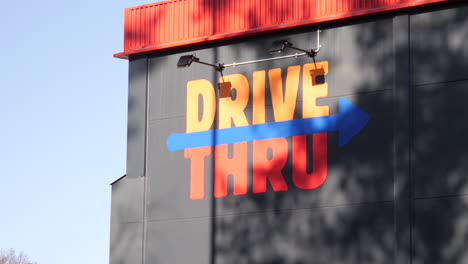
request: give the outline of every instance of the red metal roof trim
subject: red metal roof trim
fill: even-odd
[[[253,34],[294,27],[331,21],[394,10],[443,2],[450,2],[450,0],[311,0],[172,0],[134,7],[125,9],[124,36],[124,52],[115,54],[115,57],[126,58],[131,55],[209,42],[224,39],[248,36]]]

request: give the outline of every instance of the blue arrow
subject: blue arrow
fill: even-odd
[[[334,115],[316,117],[269,123],[238,127],[220,129],[188,133],[177,133],[171,134],[167,140],[167,146],[170,151],[175,151],[181,149],[229,144],[241,142],[302,135],[338,131],[339,135],[339,146],[341,147],[345,145],[366,126],[370,119],[369,115],[353,104],[348,99],[341,97],[339,101],[339,113]]]

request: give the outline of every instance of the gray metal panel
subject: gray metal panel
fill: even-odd
[[[338,133],[329,133],[328,139],[329,163],[328,176],[326,182],[318,188],[313,190],[301,190],[292,185],[290,171],[292,164],[288,163],[284,172],[285,178],[289,183],[290,188],[288,192],[276,192],[270,191],[263,194],[252,194],[250,185],[248,194],[243,196],[235,196],[231,194],[226,197],[215,199],[216,209],[216,215],[258,212],[327,206],[346,205],[367,202],[393,201],[393,165],[392,160],[393,146],[392,137],[393,133],[392,96],[392,91],[386,91],[347,97],[351,101],[370,114],[372,119],[366,128],[347,145],[341,148],[338,145]],[[149,169],[148,219],[152,221],[209,216],[211,212],[212,156],[206,158],[205,185],[205,200],[190,200],[189,193],[190,161],[184,158],[183,151],[171,152],[167,150],[166,141],[170,134],[176,132],[183,132],[185,128],[185,118],[173,118],[150,122],[149,160],[150,159]],[[338,113],[338,97],[321,99],[321,104],[330,104],[331,114]],[[252,172],[252,164],[249,164],[249,181],[251,185]],[[267,107],[267,112],[271,113],[271,107]],[[300,102],[297,109],[301,109]],[[271,115],[266,119],[273,119]]]
[[[392,84],[394,69],[393,65],[392,22],[391,18],[382,20],[360,23],[339,27],[323,29],[321,36],[322,48],[315,61],[330,61],[330,72],[326,78],[331,88],[328,96],[340,96],[393,89]],[[219,73],[209,66],[193,63],[190,67],[177,69],[176,65],[180,56],[195,53],[202,61],[212,63],[227,63],[247,61],[275,57],[268,52],[273,41],[281,39],[289,39],[295,46],[306,49],[314,48],[316,44],[316,29],[312,28],[307,33],[284,33],[271,36],[264,36],[241,41],[236,41],[218,47],[208,48],[149,58],[150,120],[155,120],[185,116],[186,83],[191,80],[206,79],[216,86],[220,77]],[[283,68],[284,81],[287,66],[300,65],[314,62],[311,58],[303,57],[281,60],[228,68],[223,71],[224,75],[237,74],[244,74],[250,81],[250,86],[252,86],[251,78],[254,71],[266,70],[277,68]],[[295,50],[286,50],[283,55],[294,54]],[[302,101],[302,93],[299,89],[298,101]],[[267,88],[265,96],[270,97],[270,93]],[[252,87],[250,87],[250,98],[252,98]],[[270,101],[266,100],[267,105],[271,105]],[[248,107],[252,107],[250,101]]]
[[[254,214],[229,215],[213,219],[207,218],[149,222],[148,227],[148,242],[147,259],[154,263],[290,263],[381,263],[394,263],[393,255],[394,243],[393,207],[392,203],[384,203],[339,207],[333,207]],[[214,262],[209,262],[212,255]]]
[[[186,112],[186,86],[187,81],[202,79],[208,79],[215,85],[220,75],[211,68],[202,64],[193,63],[191,67],[183,68],[176,68],[177,62],[181,55],[192,54],[193,52],[163,56],[150,58],[149,75],[149,93],[150,107],[149,112],[151,121],[162,119],[185,116]],[[213,49],[196,50],[196,55],[201,59],[205,61],[211,62],[215,53]]]
[[[175,69],[178,57],[191,52],[149,58],[150,119],[149,130],[149,155],[146,263],[208,263],[213,260],[218,263],[408,263],[412,252],[414,263],[468,263],[468,255],[465,250],[468,234],[467,216],[468,198],[467,162],[468,148],[466,117],[468,88],[467,78],[468,62],[464,43],[468,40],[468,8],[465,4],[456,8],[413,15],[381,20],[345,25],[324,29],[322,36],[322,49],[316,61],[330,61],[330,72],[325,78],[329,85],[329,97],[317,100],[320,105],[330,105],[331,114],[337,113],[337,102],[340,96],[345,96],[371,115],[372,119],[367,127],[342,149],[338,147],[336,133],[328,133],[329,173],[326,183],[314,190],[300,190],[293,187],[287,192],[269,192],[262,194],[251,194],[251,171],[249,175],[249,194],[213,199],[211,191],[213,159],[206,158],[205,200],[189,200],[189,160],[183,157],[183,151],[169,152],[166,146],[166,138],[173,132],[185,133],[186,82],[192,80],[208,78],[215,86],[220,75],[206,66],[196,64],[184,69]],[[140,263],[142,259],[143,227],[141,222],[143,206],[143,179],[124,180],[113,185],[111,245],[111,263]],[[128,178],[144,175],[144,147],[146,84],[146,58],[130,62]],[[234,62],[271,57],[266,51],[273,40],[287,38],[299,48],[315,47],[315,27],[306,32],[282,33],[230,42],[221,46],[196,50],[197,56],[208,62]],[[243,73],[251,80],[252,71],[282,67],[284,80],[286,67],[312,62],[307,57],[226,69],[224,75]],[[272,121],[271,107],[267,107],[267,121]],[[409,147],[414,146],[412,156],[414,163],[410,164]],[[413,235],[412,247],[408,244],[410,229]],[[249,120],[252,112],[251,103],[246,111]],[[415,86],[409,87],[410,72]],[[412,172],[415,185],[411,187],[410,172]],[[411,223],[410,215],[413,209],[415,217]],[[297,109],[302,105],[300,92]],[[301,112],[296,110],[295,117],[300,118]],[[456,196],[434,199],[435,196]],[[412,200],[411,188],[416,199]]]
[[[146,255],[147,263],[155,264],[162,263],[211,263],[211,250],[212,246],[211,239],[211,230],[212,224],[210,219],[204,218],[199,219],[188,219],[172,221],[148,222],[148,235]]]
[[[111,223],[116,224],[136,222],[143,222],[143,208],[144,200],[143,202],[144,190],[144,178],[133,178],[125,177],[112,185],[112,194],[111,217]]]
[[[143,231],[142,223],[128,223],[124,224],[112,224],[111,227],[110,250],[110,264],[135,264],[142,263],[142,253]]]
[[[415,197],[430,197],[446,195],[468,194],[468,180],[466,176],[468,172],[468,139],[467,135],[468,125],[466,121],[468,117],[468,81],[462,81],[433,85],[415,87],[414,122],[414,163]]]
[[[207,216],[211,213],[210,201],[212,181],[211,180],[212,167],[211,159],[207,159],[207,168],[205,178],[205,188],[206,192],[205,199],[199,200],[189,200],[190,180],[190,160],[184,158],[184,150],[172,152],[167,150],[166,140],[171,133],[185,131],[185,118],[173,118],[154,121],[150,122],[149,133],[149,157],[150,161],[149,166],[148,209],[148,213],[147,217],[149,221],[168,219],[190,218],[195,217]]]
[[[144,58],[143,59],[133,60],[129,62],[129,83],[128,106],[128,120],[127,143],[127,177],[137,177],[144,176],[145,170],[145,145],[146,123],[146,106],[147,60],[148,59]]]
[[[388,121],[393,119],[392,112],[387,110],[387,105],[392,99],[392,93],[390,91],[356,96],[346,97],[351,101],[370,114],[372,119],[366,128],[349,143],[341,149],[338,145],[338,133],[328,133],[328,175],[326,181],[319,188],[311,190],[302,190],[294,186],[291,179],[291,159],[286,165],[283,173],[290,189],[286,192],[273,192],[270,187],[269,192],[262,194],[253,194],[249,187],[249,194],[242,196],[229,195],[215,200],[216,214],[221,215],[282,210],[309,208],[328,206],[341,206],[369,202],[393,201],[393,174],[392,153],[393,149],[392,138],[393,123]],[[330,114],[338,114],[338,97],[333,98],[321,99],[321,103],[330,106]],[[287,139],[291,147],[291,138]],[[251,180],[251,173],[249,173],[249,183]],[[248,170],[252,169],[251,163]]]
[[[468,41],[468,7],[466,4],[445,10],[428,12],[411,16],[412,71],[414,74],[413,81],[415,85],[434,83],[458,80],[468,79],[468,49],[465,48]]]
[[[343,263],[351,264],[372,263],[387,264],[394,263],[394,240],[393,207],[392,203],[384,203],[339,207],[329,207],[306,210],[298,210],[257,214],[232,215],[217,218],[215,234],[216,242],[214,251],[215,263],[334,263]]]
[[[330,64],[330,72],[325,78],[329,85],[329,99],[318,99],[318,105],[330,104],[332,113],[337,113],[338,96],[349,95],[356,95],[350,99],[372,115],[371,124],[348,145],[339,150],[335,132],[329,134],[329,174],[326,183],[318,189],[305,191],[292,187],[289,192],[281,193],[252,194],[249,186],[249,194],[244,196],[232,196],[216,199],[216,214],[220,215],[236,213],[254,212],[335,205],[342,205],[367,202],[393,201],[392,132],[392,94],[394,74],[392,32],[392,19],[381,20],[326,29],[321,33],[322,49],[316,61],[327,60]],[[215,87],[220,75],[210,67],[194,63],[188,68],[177,69],[175,65],[181,53],[150,58],[149,90],[150,94],[149,163],[148,216],[149,221],[209,216],[211,208],[212,155],[206,159],[206,185],[205,200],[189,200],[190,161],[184,158],[183,151],[169,152],[166,145],[167,137],[172,133],[185,133],[186,82],[191,80],[209,79]],[[268,53],[268,48],[272,41],[287,38],[298,47],[311,48],[315,46],[315,28],[312,28],[308,33],[278,34],[196,51],[197,57],[206,62],[234,62],[271,57]],[[225,69],[224,75],[242,73],[251,81],[253,71],[281,67],[285,80],[287,67],[312,62],[310,58],[305,57]],[[296,117],[301,118],[302,93],[299,89]],[[250,102],[246,112],[250,123],[252,107]],[[271,107],[267,107],[267,121],[272,121]],[[266,101],[269,106],[269,92],[267,79]],[[250,92],[252,97],[252,86]]]
[[[412,90],[410,78],[410,65],[409,24],[410,16],[405,14],[405,15],[396,16],[393,21],[395,61],[394,102],[394,143],[395,149],[393,158],[395,167],[394,171],[395,225],[395,263],[404,264],[411,264],[411,222],[412,210],[411,206],[412,202],[411,175],[411,161],[410,157],[411,153],[411,113],[412,109],[411,102]]]
[[[468,239],[468,196],[459,196],[457,197],[451,197],[428,199],[415,200],[415,223],[413,227],[413,243],[414,253],[413,264],[461,264],[468,263],[468,253],[467,249]]]
[[[385,90],[393,88],[385,81],[392,80],[394,71],[393,66],[392,19],[381,19],[379,20],[321,29],[320,41],[322,47],[316,58],[316,62],[329,61],[330,67],[330,73],[325,77],[330,87],[329,96],[339,96]],[[269,50],[273,41],[287,39],[298,48],[309,49],[316,47],[316,28],[311,26],[306,33],[285,34],[285,33],[262,37],[236,44],[220,46],[217,50],[221,62],[225,63],[246,61],[277,56],[269,54]],[[287,66],[294,65],[302,65],[308,63],[313,63],[313,59],[306,57],[300,57],[226,69],[224,74],[241,73],[250,76],[253,71],[281,68],[285,71]],[[286,49],[282,55],[288,55],[298,53],[294,50]],[[302,94],[300,89],[298,96],[298,101],[302,101]],[[267,98],[269,93],[267,89]]]

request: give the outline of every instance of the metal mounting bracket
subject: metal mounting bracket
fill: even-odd
[[[221,63],[213,64],[200,61],[195,55],[190,55],[182,56],[178,63],[178,67],[185,67],[190,66],[191,63],[194,62],[202,64],[213,67],[217,71],[222,73],[225,68],[227,68],[245,65],[264,62],[296,57],[307,56],[313,58],[317,55],[321,48],[320,39],[320,35],[321,31],[319,27],[317,27],[317,39],[316,48],[308,50],[298,48],[294,47],[292,43],[286,40],[276,41],[272,44],[278,46],[269,51],[272,53],[281,53],[286,48],[294,49],[303,53],[295,53],[295,54],[276,57],[240,62],[235,62],[228,64]]]

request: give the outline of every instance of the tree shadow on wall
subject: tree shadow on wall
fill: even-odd
[[[343,23],[331,24],[323,27],[323,48],[317,59],[330,61],[330,73],[325,80],[329,83],[330,97],[318,100],[318,104],[330,106],[330,114],[338,113],[338,97],[345,96],[371,115],[372,119],[366,128],[343,148],[338,147],[338,134],[328,133],[328,175],[324,184],[315,190],[302,190],[294,186],[291,177],[291,158],[283,170],[290,189],[286,192],[273,192],[270,185],[268,193],[244,195],[213,199],[212,252],[211,263],[395,263],[396,249],[416,263],[465,263],[468,257],[464,249],[467,241],[468,228],[466,224],[468,201],[468,179],[465,175],[467,171],[468,143],[464,135],[468,128],[467,122],[460,122],[467,111],[465,101],[468,96],[466,81],[467,54],[462,47],[467,38],[466,5],[459,9],[447,9],[430,15],[411,14],[411,83],[409,104],[401,103],[406,99],[395,96],[394,83],[400,72],[395,70],[396,61],[407,60],[398,56],[408,51],[393,49],[393,17],[377,18],[378,22]],[[395,200],[407,197],[411,205],[406,213],[412,224],[401,226],[405,238],[412,234],[411,246],[396,246],[401,234],[395,232],[401,212],[395,211]],[[410,127],[399,127],[395,106],[408,107]],[[397,163],[406,158],[411,162],[404,169],[403,188],[395,187]],[[205,9],[223,8],[227,10],[229,1],[220,1],[220,6],[213,6],[212,1],[202,0]],[[258,10],[250,9],[248,24],[253,27],[260,23],[255,15]],[[407,156],[403,157],[394,148],[406,143]],[[261,43],[251,45],[262,58],[265,50]],[[290,8],[280,12],[276,17],[287,18],[294,9]],[[223,56],[214,48],[214,63]],[[399,142],[405,133],[410,136],[410,141]],[[302,151],[311,154],[310,141]],[[212,32],[217,32],[216,23],[212,23]],[[313,164],[309,164],[309,172],[313,171]],[[237,50],[237,55],[242,54],[243,50]],[[213,80],[220,77],[215,74]],[[130,101],[130,108],[135,105]]]
[[[325,29],[324,43],[328,38],[337,42],[324,47],[316,60],[330,60],[330,69],[345,74],[347,66],[356,64],[355,73],[359,81],[343,80],[337,74],[329,80],[330,91],[346,84],[353,86],[353,93],[337,94],[319,100],[319,104],[330,105],[331,115],[338,112],[337,101],[340,96],[345,96],[372,116],[369,125],[346,146],[339,149],[337,133],[328,133],[329,159],[328,178],[322,186],[313,190],[300,190],[292,184],[290,170],[292,165],[290,157],[283,172],[290,188],[287,192],[273,192],[270,185],[267,193],[245,195],[214,199],[214,211],[212,257],[212,263],[395,263],[396,251],[417,263],[463,263],[468,259],[464,249],[468,229],[465,224],[467,216],[467,184],[465,159],[468,153],[468,143],[463,135],[468,128],[460,116],[467,112],[463,103],[468,95],[465,81],[466,73],[458,73],[467,66],[459,37],[466,41],[466,7],[462,9],[448,9],[429,15],[411,14],[411,70],[414,74],[408,91],[409,97],[407,117],[412,122],[406,133],[394,120],[397,116],[395,107],[403,105],[395,95],[395,77],[406,69],[395,70],[396,60],[406,60],[397,55],[406,53],[393,49],[393,17],[387,17],[375,22],[369,21],[356,24],[335,24]],[[406,187],[401,189],[396,187],[396,164],[401,158],[395,148],[404,133],[411,138],[406,147],[412,159],[401,180]],[[411,245],[396,246],[401,234],[396,233],[395,226],[401,217],[411,218],[411,225],[402,225],[404,239],[412,237]],[[395,200],[408,197],[409,210],[403,213],[395,211]],[[342,59],[350,50],[360,62]],[[441,16],[444,21],[436,23],[426,17]],[[443,37],[433,43],[434,34]],[[434,55],[434,50],[445,50],[442,54]],[[446,115],[458,115],[453,121]],[[311,158],[311,149],[304,150]],[[346,35],[346,30],[351,30],[352,36]],[[360,30],[353,30],[354,25]]]

